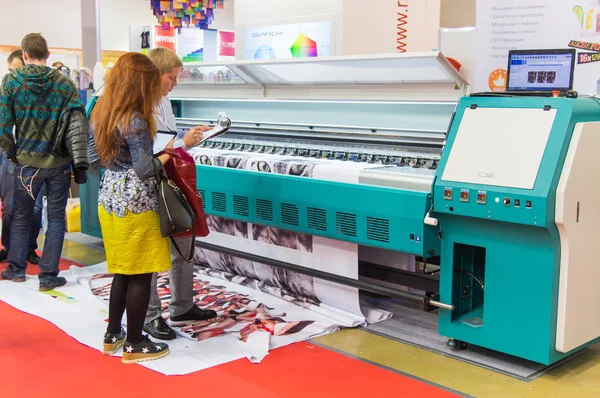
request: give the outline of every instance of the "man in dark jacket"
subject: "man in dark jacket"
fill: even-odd
[[[88,165],[87,156],[87,125],[84,115],[84,108],[73,82],[56,70],[45,65],[50,53],[46,41],[40,34],[29,34],[23,39],[21,46],[26,65],[5,76],[0,87],[0,147],[17,166],[15,171],[14,212],[11,230],[11,246],[8,255],[9,268],[2,273],[2,278],[24,283],[30,231],[30,219],[36,198],[45,183],[47,191],[48,224],[42,258],[40,262],[39,290],[48,291],[66,284],[66,280],[58,275],[58,268],[65,232],[65,210],[69,193],[72,167],[76,183],[85,183]],[[12,131],[14,125],[15,131],[14,137]]]

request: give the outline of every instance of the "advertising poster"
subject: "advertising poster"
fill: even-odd
[[[147,54],[151,47],[151,36],[152,26],[148,25],[146,26],[130,26],[130,46],[129,50],[133,52],[140,52],[144,54]]]
[[[236,50],[235,41],[235,32],[231,31],[218,31],[218,56],[224,58],[231,57],[235,57],[235,48]]]
[[[171,27],[168,29],[164,29],[162,25],[154,25],[154,35],[152,39],[153,43],[152,48],[160,47],[164,47],[169,49],[176,53],[177,49],[177,43],[176,30]]]
[[[324,56],[328,56],[332,55],[332,28],[330,20],[321,22],[307,23],[260,27],[254,28],[247,28],[244,32],[244,59],[271,59],[302,58]]]
[[[576,48],[577,52],[574,76],[574,89],[581,94],[593,94],[600,93],[600,31],[600,0],[566,0],[562,1],[532,0],[477,0],[477,37],[476,52],[479,58],[476,64],[474,91],[501,91],[505,89],[506,83],[509,50],[550,49]],[[549,82],[558,79],[553,70],[549,70],[530,78]]]
[[[177,53],[183,62],[200,62],[204,61],[204,48],[205,44],[204,35],[204,30],[193,28],[182,28],[179,34],[178,33]]]

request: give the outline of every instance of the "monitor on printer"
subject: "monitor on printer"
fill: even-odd
[[[575,49],[557,49],[555,50],[513,50],[509,51],[508,58],[507,79],[506,90],[514,92],[517,91],[556,91],[565,92],[573,89],[573,77],[576,54]]]

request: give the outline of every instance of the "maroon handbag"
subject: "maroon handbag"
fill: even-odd
[[[189,203],[195,215],[195,233],[196,237],[206,237],[209,233],[209,229],[207,223],[201,196],[197,188],[196,181],[196,165],[193,158],[182,148],[164,150],[163,153],[170,154],[170,159],[164,166],[168,176],[178,187]],[[192,237],[192,231],[175,236],[178,237]]]

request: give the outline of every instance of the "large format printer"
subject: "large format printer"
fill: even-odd
[[[600,233],[595,224],[600,220],[600,208],[594,201],[600,194],[599,173],[592,164],[600,145],[600,101],[594,98],[470,97],[468,83],[441,53],[431,52],[396,55],[188,64],[179,87],[171,95],[180,128],[215,123],[217,114],[225,110],[233,122],[228,134],[204,143],[200,149],[221,149],[251,153],[268,153],[372,165],[361,171],[357,182],[336,182],[197,164],[198,184],[208,214],[329,238],[378,249],[417,256],[419,267],[411,271],[396,269],[381,261],[362,261],[358,281],[323,271],[299,270],[326,279],[389,296],[421,300],[424,310],[438,309],[439,333],[461,348],[469,343],[548,365],[594,342],[600,335],[600,291],[595,285],[600,275]],[[100,237],[97,209],[98,174],[93,174],[82,190],[82,232]],[[275,267],[295,267],[264,258],[259,260]],[[213,250],[233,250],[206,245]]]

